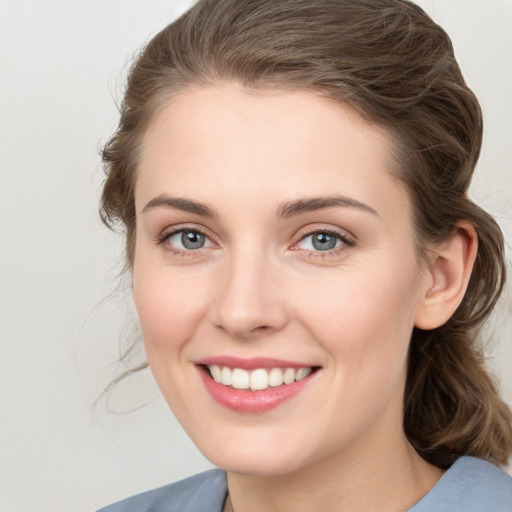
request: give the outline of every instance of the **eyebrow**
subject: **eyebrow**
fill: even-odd
[[[277,211],[278,218],[286,218],[322,209],[334,207],[349,207],[358,209],[372,214],[378,217],[380,217],[376,210],[361,202],[351,198],[340,196],[336,196],[332,197],[317,197],[294,200],[280,205]]]
[[[214,209],[206,204],[189,199],[181,198],[175,198],[163,195],[160,195],[149,201],[143,208],[142,213],[144,213],[158,207],[164,207],[183,211],[206,217],[215,217],[217,214]]]
[[[310,212],[333,207],[349,207],[358,209],[380,217],[376,210],[361,202],[351,198],[340,196],[333,197],[323,197],[303,198],[283,203],[277,208],[276,215],[279,218],[284,219]],[[214,217],[218,215],[215,209],[204,203],[189,199],[183,198],[175,198],[164,195],[160,195],[149,201],[143,208],[142,213],[146,212],[159,207],[179,210],[205,217]]]

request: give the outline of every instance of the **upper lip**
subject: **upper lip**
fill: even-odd
[[[215,365],[223,367],[236,368],[251,370],[262,368],[273,368],[277,367],[282,368],[305,368],[318,366],[305,363],[281,359],[265,357],[246,358],[242,358],[230,356],[213,356],[201,359],[195,362],[198,365]]]

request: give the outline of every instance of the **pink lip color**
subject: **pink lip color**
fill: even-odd
[[[217,356],[213,357],[208,357],[195,362],[197,365],[212,365],[225,366],[231,368],[239,368],[247,370],[252,370],[260,368],[272,368],[276,367],[283,368],[296,368],[309,367],[313,365],[279,359],[258,357],[259,358],[240,358],[229,356]]]
[[[309,383],[311,375],[299,381],[286,385],[279,386],[274,388],[270,387],[265,390],[258,391],[240,390],[225,386],[214,381],[206,372],[202,367],[198,367],[202,378],[206,388],[211,395],[218,403],[227,408],[237,412],[254,413],[262,413],[277,407],[282,403],[296,395]]]

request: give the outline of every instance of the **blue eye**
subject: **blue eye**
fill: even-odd
[[[339,234],[326,231],[318,231],[305,236],[298,242],[297,247],[300,249],[314,251],[329,251],[337,248],[345,244],[349,244],[345,237]]]
[[[195,250],[211,246],[212,242],[202,233],[196,230],[179,230],[165,237],[168,244],[177,249],[184,250]]]

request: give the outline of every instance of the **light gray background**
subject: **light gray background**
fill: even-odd
[[[96,210],[102,176],[97,149],[116,126],[117,114],[113,100],[121,100],[120,91],[131,55],[144,41],[190,5],[190,0],[0,0],[0,397],[0,510],[7,512],[88,511],[131,494],[175,480],[209,466],[175,422],[147,373],[127,383],[117,391],[110,406],[123,410],[152,400],[151,404],[129,415],[107,414],[103,403],[94,409],[91,403],[116,370],[117,341],[130,309],[129,294],[119,292],[104,300],[117,286],[116,276],[121,248],[120,240],[100,226]],[[465,75],[482,102],[486,121],[485,145],[472,195],[498,218],[510,245],[512,238],[512,174],[510,170],[512,137],[512,64],[512,0],[424,0],[419,2],[451,35]],[[511,285],[495,319],[492,365],[500,378],[504,397],[512,404]]]

